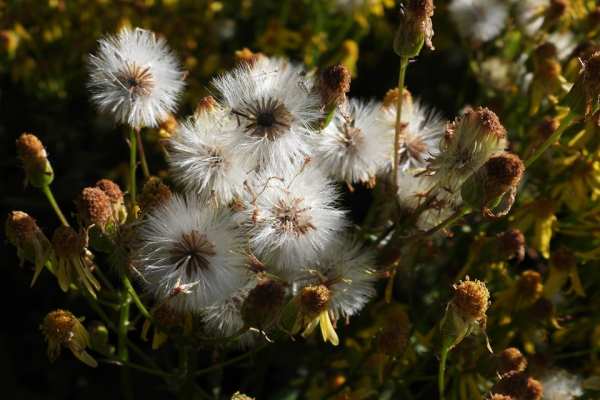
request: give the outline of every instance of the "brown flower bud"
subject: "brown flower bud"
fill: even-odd
[[[495,385],[492,390],[495,393],[511,396],[513,398],[523,400],[541,400],[543,391],[541,383],[523,372],[514,371],[506,374]]]
[[[60,258],[65,259],[73,257],[79,257],[82,253],[85,246],[83,238],[72,228],[68,226],[59,226],[54,232],[52,238],[52,243],[57,257]]]
[[[242,306],[241,312],[243,320],[248,326],[263,329],[268,328],[277,318],[285,299],[286,292],[284,286],[278,281],[268,278],[260,279],[257,284],[249,293]]]
[[[142,211],[147,212],[154,208],[164,204],[172,197],[172,193],[168,186],[163,183],[159,177],[150,177],[144,185],[139,198],[139,204]]]
[[[103,191],[108,197],[111,203],[112,215],[119,223],[124,223],[127,217],[127,212],[124,201],[124,196],[118,184],[108,179],[102,179],[97,182],[95,186]]]
[[[322,70],[319,77],[319,87],[322,103],[326,108],[334,107],[343,104],[346,100],[346,94],[350,89],[351,75],[348,69],[343,64],[335,64]]]
[[[331,292],[324,284],[318,284],[320,285],[308,286],[301,290],[299,298],[300,308],[302,313],[310,317],[316,317],[322,312],[326,310],[331,298]]]
[[[509,259],[514,258],[520,262],[524,259],[525,253],[525,238],[522,232],[518,229],[511,229],[497,235],[497,239],[499,243],[500,248],[500,252],[505,255]]]
[[[260,58],[264,57],[264,54],[260,52],[256,53],[247,48],[243,48],[243,49],[235,51],[235,58],[236,62],[241,63],[246,63],[251,66],[255,64]]]
[[[215,110],[217,106],[217,103],[215,99],[211,96],[206,96],[202,98],[201,98],[196,107],[195,112],[195,113],[199,115],[205,113],[209,113]]]
[[[523,271],[517,282],[517,287],[519,295],[524,299],[528,301],[533,302],[537,300],[541,296],[543,292],[543,288],[542,279],[540,273],[536,271],[531,270]]]
[[[457,311],[465,320],[480,321],[485,319],[490,297],[486,284],[478,280],[464,280],[453,286],[454,290],[454,296],[452,303]]]
[[[76,357],[89,366],[96,367],[98,363],[84,350],[89,346],[90,342],[89,335],[79,320],[71,313],[61,309],[48,313],[40,327],[48,343],[48,355],[51,361],[55,361],[60,354],[61,347],[68,347]]]
[[[527,360],[525,357],[517,348],[512,347],[504,350],[497,356],[497,361],[498,363],[497,370],[500,375],[503,375],[513,371],[520,372],[524,371],[527,366]]]
[[[47,186],[53,181],[54,175],[53,170],[48,160],[46,151],[41,141],[35,135],[27,133],[23,133],[16,141],[17,152],[18,156],[22,162],[25,170],[27,182],[37,188],[41,188]]]
[[[33,285],[39,274],[42,270],[46,261],[50,255],[51,251],[50,242],[38,226],[34,219],[24,212],[20,211],[13,211],[8,214],[5,226],[5,232],[8,239],[17,249],[17,254],[22,267],[25,260],[32,262],[35,266],[34,274],[31,285]]]
[[[432,38],[434,33],[431,18],[434,13],[434,9],[433,0],[408,0],[400,16],[400,25],[395,36],[393,46],[394,50],[399,56],[412,58],[417,56],[424,45],[433,50]]]
[[[112,221],[113,211],[110,198],[103,190],[97,187],[87,187],[82,190],[76,202],[79,217],[86,227],[92,226],[97,226],[100,230],[104,231],[108,223]]]
[[[597,104],[600,93],[600,51],[597,51],[583,61],[583,65],[579,75],[572,87],[569,93],[565,96],[564,101],[571,109],[571,111],[581,115],[588,115],[592,110],[594,105]]]

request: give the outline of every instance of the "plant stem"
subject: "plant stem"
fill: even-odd
[[[329,124],[332,120],[334,116],[337,109],[337,105],[334,105],[329,111],[326,116],[326,117],[323,122],[322,125],[321,129],[325,129]]]
[[[145,154],[142,137],[141,136],[141,130],[140,128],[136,128],[135,130],[140,159],[143,173],[145,178],[148,179],[150,176],[150,174]]]
[[[430,236],[435,233],[452,225],[453,224],[465,215],[469,213],[471,209],[463,206],[453,214],[445,220],[436,226],[427,231],[422,235],[425,237]]]
[[[135,220],[136,194],[136,169],[137,165],[136,154],[136,145],[137,141],[135,129],[132,128],[130,132],[129,138],[130,154],[130,166],[129,189],[131,204],[131,215]]]
[[[135,290],[126,274],[123,273],[122,282],[127,291],[128,291],[131,298],[137,307],[144,317],[148,319],[152,319],[151,315],[146,308],[137,294],[136,290]]]
[[[408,57],[402,56],[400,59],[400,63],[398,83],[398,89],[399,91],[397,103],[397,113],[396,118],[395,129],[393,167],[393,184],[395,188],[397,184],[398,173],[400,138],[402,131],[402,123],[401,119],[403,96],[404,85],[407,66],[409,61]]]
[[[438,377],[438,381],[439,399],[444,400],[445,380],[445,373],[447,358],[449,351],[449,347],[445,342],[441,351],[439,365]]]
[[[574,112],[570,111],[563,119],[558,129],[525,161],[526,168],[530,167],[549,147],[560,139],[560,137],[569,126],[570,126],[576,115]]]
[[[129,292],[127,288],[123,288],[121,294],[120,315],[119,319],[118,334],[118,358],[122,361],[128,361],[127,335],[129,327],[129,315],[131,298]]]
[[[67,220],[61,210],[55,198],[49,185],[46,185],[41,188],[42,191],[45,195],[56,214],[61,222],[64,226],[70,226]]]

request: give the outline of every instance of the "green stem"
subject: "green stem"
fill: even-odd
[[[445,373],[447,358],[449,351],[449,346],[445,344],[444,345],[441,352],[439,364],[438,379],[439,400],[444,400],[445,380]]]
[[[571,124],[576,116],[574,112],[570,111],[561,122],[560,126],[525,162],[526,168],[530,167],[549,147],[560,139],[560,137],[564,132]]]
[[[138,148],[139,152],[139,156],[141,161],[142,170],[145,178],[148,179],[150,176],[149,168],[147,162],[144,149],[143,142],[141,135],[141,130],[140,128],[136,128],[135,130]]]
[[[322,124],[322,128],[320,129],[325,129],[329,124],[332,120],[335,114],[337,107],[335,104],[329,111],[327,114],[325,119]]]
[[[135,290],[126,274],[123,274],[122,281],[124,286],[128,292],[136,306],[145,318],[152,319],[151,315],[146,308],[137,294],[136,290]]]
[[[137,141],[135,129],[132,128],[130,132],[129,138],[130,154],[130,165],[129,190],[131,202],[131,214],[132,218],[135,218],[136,196],[136,169],[137,165],[136,154],[136,145]]]
[[[395,127],[394,150],[394,156],[393,158],[394,162],[393,169],[393,180],[394,188],[397,184],[399,158],[400,136],[402,132],[401,126],[402,122],[401,120],[403,96],[404,85],[406,72],[408,64],[409,58],[403,55],[400,59],[400,63],[398,83],[398,89],[399,91],[397,103],[397,111]]]
[[[55,198],[49,185],[46,185],[41,188],[42,191],[45,195],[52,207],[61,222],[64,226],[70,226],[67,220],[61,210]]]
[[[128,361],[127,334],[129,327],[129,315],[131,299],[129,292],[127,288],[123,288],[121,295],[120,313],[118,331],[118,357],[122,362]]]

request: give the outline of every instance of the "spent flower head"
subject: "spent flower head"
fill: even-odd
[[[55,361],[60,354],[62,347],[66,347],[81,361],[91,367],[96,367],[97,363],[92,356],[87,353],[86,349],[90,344],[89,334],[81,323],[80,319],[76,318],[71,312],[59,309],[48,313],[40,327],[48,343],[48,356],[51,361]]]

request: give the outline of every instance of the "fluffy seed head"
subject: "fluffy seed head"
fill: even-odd
[[[299,302],[301,310],[304,314],[310,317],[314,317],[320,314],[321,312],[326,310],[331,297],[331,293],[327,286],[320,284],[318,285],[305,287],[300,291]]]
[[[139,230],[139,243],[135,264],[139,271],[148,291],[153,294],[157,301],[164,302],[177,311],[182,312],[197,312],[205,307],[225,299],[244,284],[247,279],[242,252],[243,243],[235,223],[228,212],[204,206],[196,196],[185,197],[174,195],[168,202],[151,210]]]
[[[125,123],[135,128],[157,125],[175,110],[177,100],[184,85],[182,72],[179,63],[168,47],[164,39],[156,36],[153,32],[137,28],[133,30],[126,28],[114,36],[107,36],[99,41],[99,48],[96,54],[89,57],[90,78],[88,85],[92,93],[92,99],[101,111],[112,114],[117,122]]]
[[[144,185],[139,198],[139,204],[141,209],[145,212],[162,205],[168,202],[172,195],[170,188],[162,182],[160,178],[153,176],[148,179]]]
[[[541,382],[544,393],[544,399],[553,400],[572,400],[583,395],[584,393],[582,386],[582,379],[575,375],[571,374],[565,370],[560,369],[549,371],[543,375]]]
[[[346,99],[346,93],[350,91],[351,75],[348,69],[342,64],[335,64],[322,70],[319,79],[319,88],[322,104],[326,106],[335,106],[343,104]]]
[[[312,84],[305,76],[303,69],[281,59],[271,59],[263,57],[251,65],[246,63],[240,65],[232,71],[214,80],[213,84],[218,94],[219,101],[223,109],[229,112],[235,123],[228,133],[233,139],[233,143],[238,152],[252,164],[263,167],[278,160],[286,160],[291,159],[300,160],[309,153],[308,138],[313,124],[320,117],[318,96],[312,92]]]
[[[478,280],[466,280],[454,285],[454,296],[452,303],[456,308],[457,311],[463,316],[465,320],[470,320],[479,321],[484,319],[489,305],[489,292],[485,284]]]
[[[368,103],[352,99],[346,104],[338,108],[332,121],[320,133],[315,139],[315,159],[323,171],[327,171],[331,177],[349,184],[356,183],[369,183],[385,167],[392,149],[392,136],[380,118],[380,104],[372,102]]]
[[[512,347],[504,350],[498,355],[498,373],[501,375],[514,371],[520,372],[525,370],[527,366],[527,360],[525,357],[517,348]]]
[[[303,166],[291,165],[284,168],[270,168],[257,175],[248,183],[240,216],[248,230],[252,252],[267,264],[283,270],[291,271],[306,268],[319,259],[323,250],[335,239],[335,235],[345,226],[344,212],[337,209],[336,204],[338,194],[331,182],[324,177],[321,171],[306,162]]]
[[[450,14],[461,36],[474,42],[485,42],[494,38],[500,34],[506,25],[509,9],[509,5],[506,1],[500,0],[453,0],[448,7]]]
[[[84,223],[86,227],[93,225],[97,226],[103,230],[112,218],[113,214],[110,197],[99,187],[88,187],[83,189],[76,201],[79,216]]]

